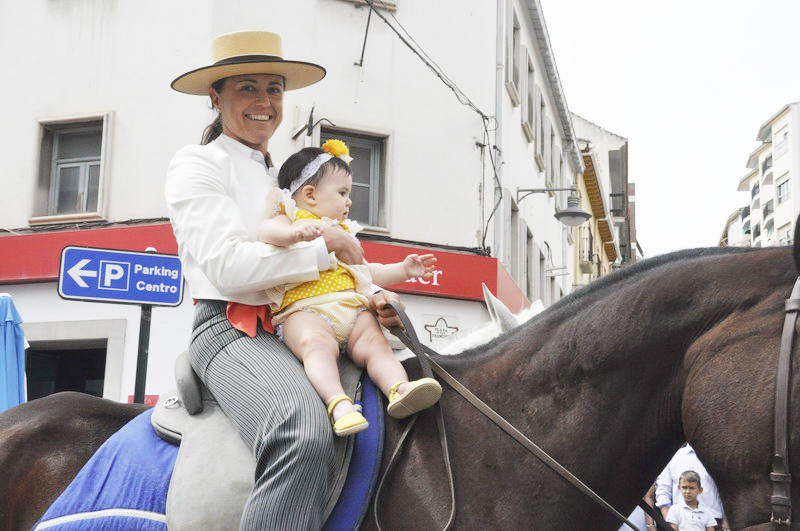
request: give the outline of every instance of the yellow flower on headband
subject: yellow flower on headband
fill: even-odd
[[[349,164],[352,159],[349,154],[349,148],[342,140],[336,139],[328,139],[321,147],[322,150],[333,156],[343,160]]]

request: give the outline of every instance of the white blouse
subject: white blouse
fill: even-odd
[[[225,135],[221,135],[208,145],[189,145],[178,151],[171,161],[167,174],[165,191],[168,210],[183,266],[183,271],[193,298],[224,300],[253,305],[269,303],[265,290],[278,285],[311,281],[319,279],[319,271],[330,269],[331,263],[323,238],[318,238],[312,242],[302,242],[283,249],[257,241],[258,226],[267,214],[266,203],[269,190],[278,184],[273,169],[267,168],[263,154]]]

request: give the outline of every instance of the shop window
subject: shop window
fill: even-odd
[[[385,137],[323,129],[320,136],[322,142],[332,138],[340,139],[348,145],[353,160],[351,166],[353,173],[353,183],[351,193],[351,199],[353,203],[350,209],[350,218],[368,226],[385,226],[384,212],[382,207],[385,183],[384,173],[385,163]]]

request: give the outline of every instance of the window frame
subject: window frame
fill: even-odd
[[[535,133],[535,158],[539,171],[545,171],[545,160],[544,156],[545,148],[544,144],[545,134],[546,103],[542,92],[537,84],[535,89],[536,95],[536,102]]]
[[[535,139],[535,123],[536,105],[535,90],[536,86],[534,61],[529,49],[524,48],[527,68],[526,85],[522,102],[521,115],[521,124],[528,143],[533,143]]]
[[[38,121],[39,129],[38,151],[39,161],[37,174],[39,184],[35,191],[36,196],[32,214],[27,223],[31,226],[71,222],[106,220],[109,189],[109,167],[111,139],[111,132],[113,125],[113,114],[110,112],[42,119]],[[70,213],[55,213],[58,187],[56,168],[74,163],[86,165],[81,171],[80,180],[88,187],[89,169],[95,162],[98,166],[98,187],[96,208],[90,211],[85,210],[89,194],[84,193],[81,203],[82,211]],[[57,159],[58,138],[65,133],[95,131],[99,129],[101,133],[99,157],[82,157],[70,159]]]
[[[507,4],[508,12],[506,38],[506,54],[505,75],[506,87],[513,106],[518,106],[521,102],[520,96],[522,92],[520,86],[522,79],[521,73],[522,55],[522,29],[519,17],[510,0]]]
[[[102,170],[102,125],[94,126],[59,129],[53,132],[53,145],[51,158],[50,187],[48,201],[47,216],[85,214],[97,213],[97,209],[90,211],[86,209],[88,198],[89,176],[89,167],[96,165]],[[95,157],[79,157],[62,159],[56,158],[61,137],[68,134],[73,134],[93,132],[99,131],[101,139],[100,154]],[[78,193],[80,198],[77,212],[58,213],[58,197],[61,185],[60,170],[70,167],[76,167],[80,168],[79,175]]]
[[[786,179],[777,184],[776,185],[776,205],[780,205],[789,199],[790,195],[789,178]],[[782,187],[785,193],[782,196],[781,191]]]
[[[366,229],[382,228],[386,225],[381,223],[386,219],[383,204],[382,197],[386,188],[386,181],[387,135],[343,129],[320,128],[319,136],[320,144],[331,137],[342,140],[350,147],[358,147],[370,150],[370,174],[368,216],[370,221],[356,220],[364,224]],[[362,183],[353,181],[353,188],[366,186]],[[377,150],[378,156],[373,156]]]

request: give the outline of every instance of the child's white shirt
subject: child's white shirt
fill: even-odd
[[[697,508],[693,509],[688,506],[684,499],[680,502],[670,507],[665,521],[669,523],[678,525],[679,531],[706,531],[707,527],[712,527],[717,525],[715,518],[698,502]]]

